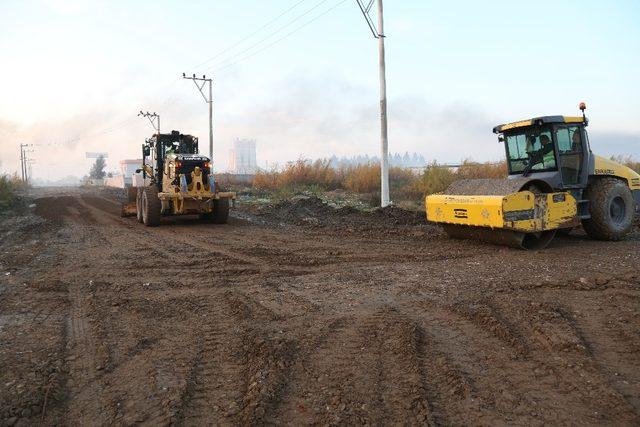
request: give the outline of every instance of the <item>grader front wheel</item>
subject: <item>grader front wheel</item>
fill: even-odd
[[[214,205],[213,213],[212,222],[218,224],[223,224],[227,223],[228,218],[229,214],[229,198],[222,198],[214,200],[213,207]]]
[[[228,218],[229,214],[229,198],[222,198],[213,200],[213,208],[211,212],[205,213],[200,214],[200,219],[204,221],[210,222],[216,224],[223,224],[227,223]]]

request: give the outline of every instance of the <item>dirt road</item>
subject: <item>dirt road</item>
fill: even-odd
[[[328,208],[309,200],[257,209],[238,207],[228,225],[204,224],[192,219],[166,220],[160,228],[147,228],[119,214],[119,203],[109,194],[68,189],[57,197],[41,190],[29,215],[4,217],[0,222],[0,414],[4,425],[50,424],[93,425],[144,423],[148,425],[329,424],[391,424],[640,425],[640,231],[619,244],[590,241],[582,234],[556,239],[546,251],[530,252],[447,239],[439,230],[394,210],[369,214]]]

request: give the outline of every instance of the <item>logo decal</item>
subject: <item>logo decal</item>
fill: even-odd
[[[454,216],[457,218],[468,218],[468,214],[467,209],[454,209]]]

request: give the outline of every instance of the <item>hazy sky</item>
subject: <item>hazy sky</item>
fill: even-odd
[[[0,171],[17,171],[19,142],[42,144],[34,147],[34,176],[43,178],[86,173],[90,162],[83,157],[86,151],[108,151],[110,169],[115,169],[120,158],[137,158],[142,141],[153,132],[149,124],[135,115],[140,109],[159,112],[163,132],[175,129],[199,136],[203,148],[208,138],[207,107],[191,81],[181,80],[182,71],[214,76],[214,161],[219,171],[226,168],[228,150],[236,137],[257,139],[259,164],[333,155],[379,154],[377,47],[354,0],[121,1],[75,0],[0,0],[0,59]],[[385,0],[385,8],[389,112],[389,147],[392,152],[414,151],[446,163],[470,157],[476,160],[495,160],[503,157],[503,149],[490,130],[495,124],[538,115],[577,114],[577,103],[587,101],[592,146],[598,153],[640,155],[640,1],[467,1]]]

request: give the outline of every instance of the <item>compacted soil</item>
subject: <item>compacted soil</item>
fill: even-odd
[[[133,425],[357,424],[461,425],[639,425],[640,417],[640,230],[621,243],[591,241],[579,230],[569,237],[557,238],[546,251],[528,252],[476,242],[451,240],[417,214],[393,208],[366,213],[347,208],[335,209],[313,198],[263,205],[238,204],[227,225],[206,224],[195,218],[165,218],[159,228],[146,228],[133,218],[121,218],[119,196],[111,191],[57,189],[34,191],[24,211],[0,215],[0,425]]]

